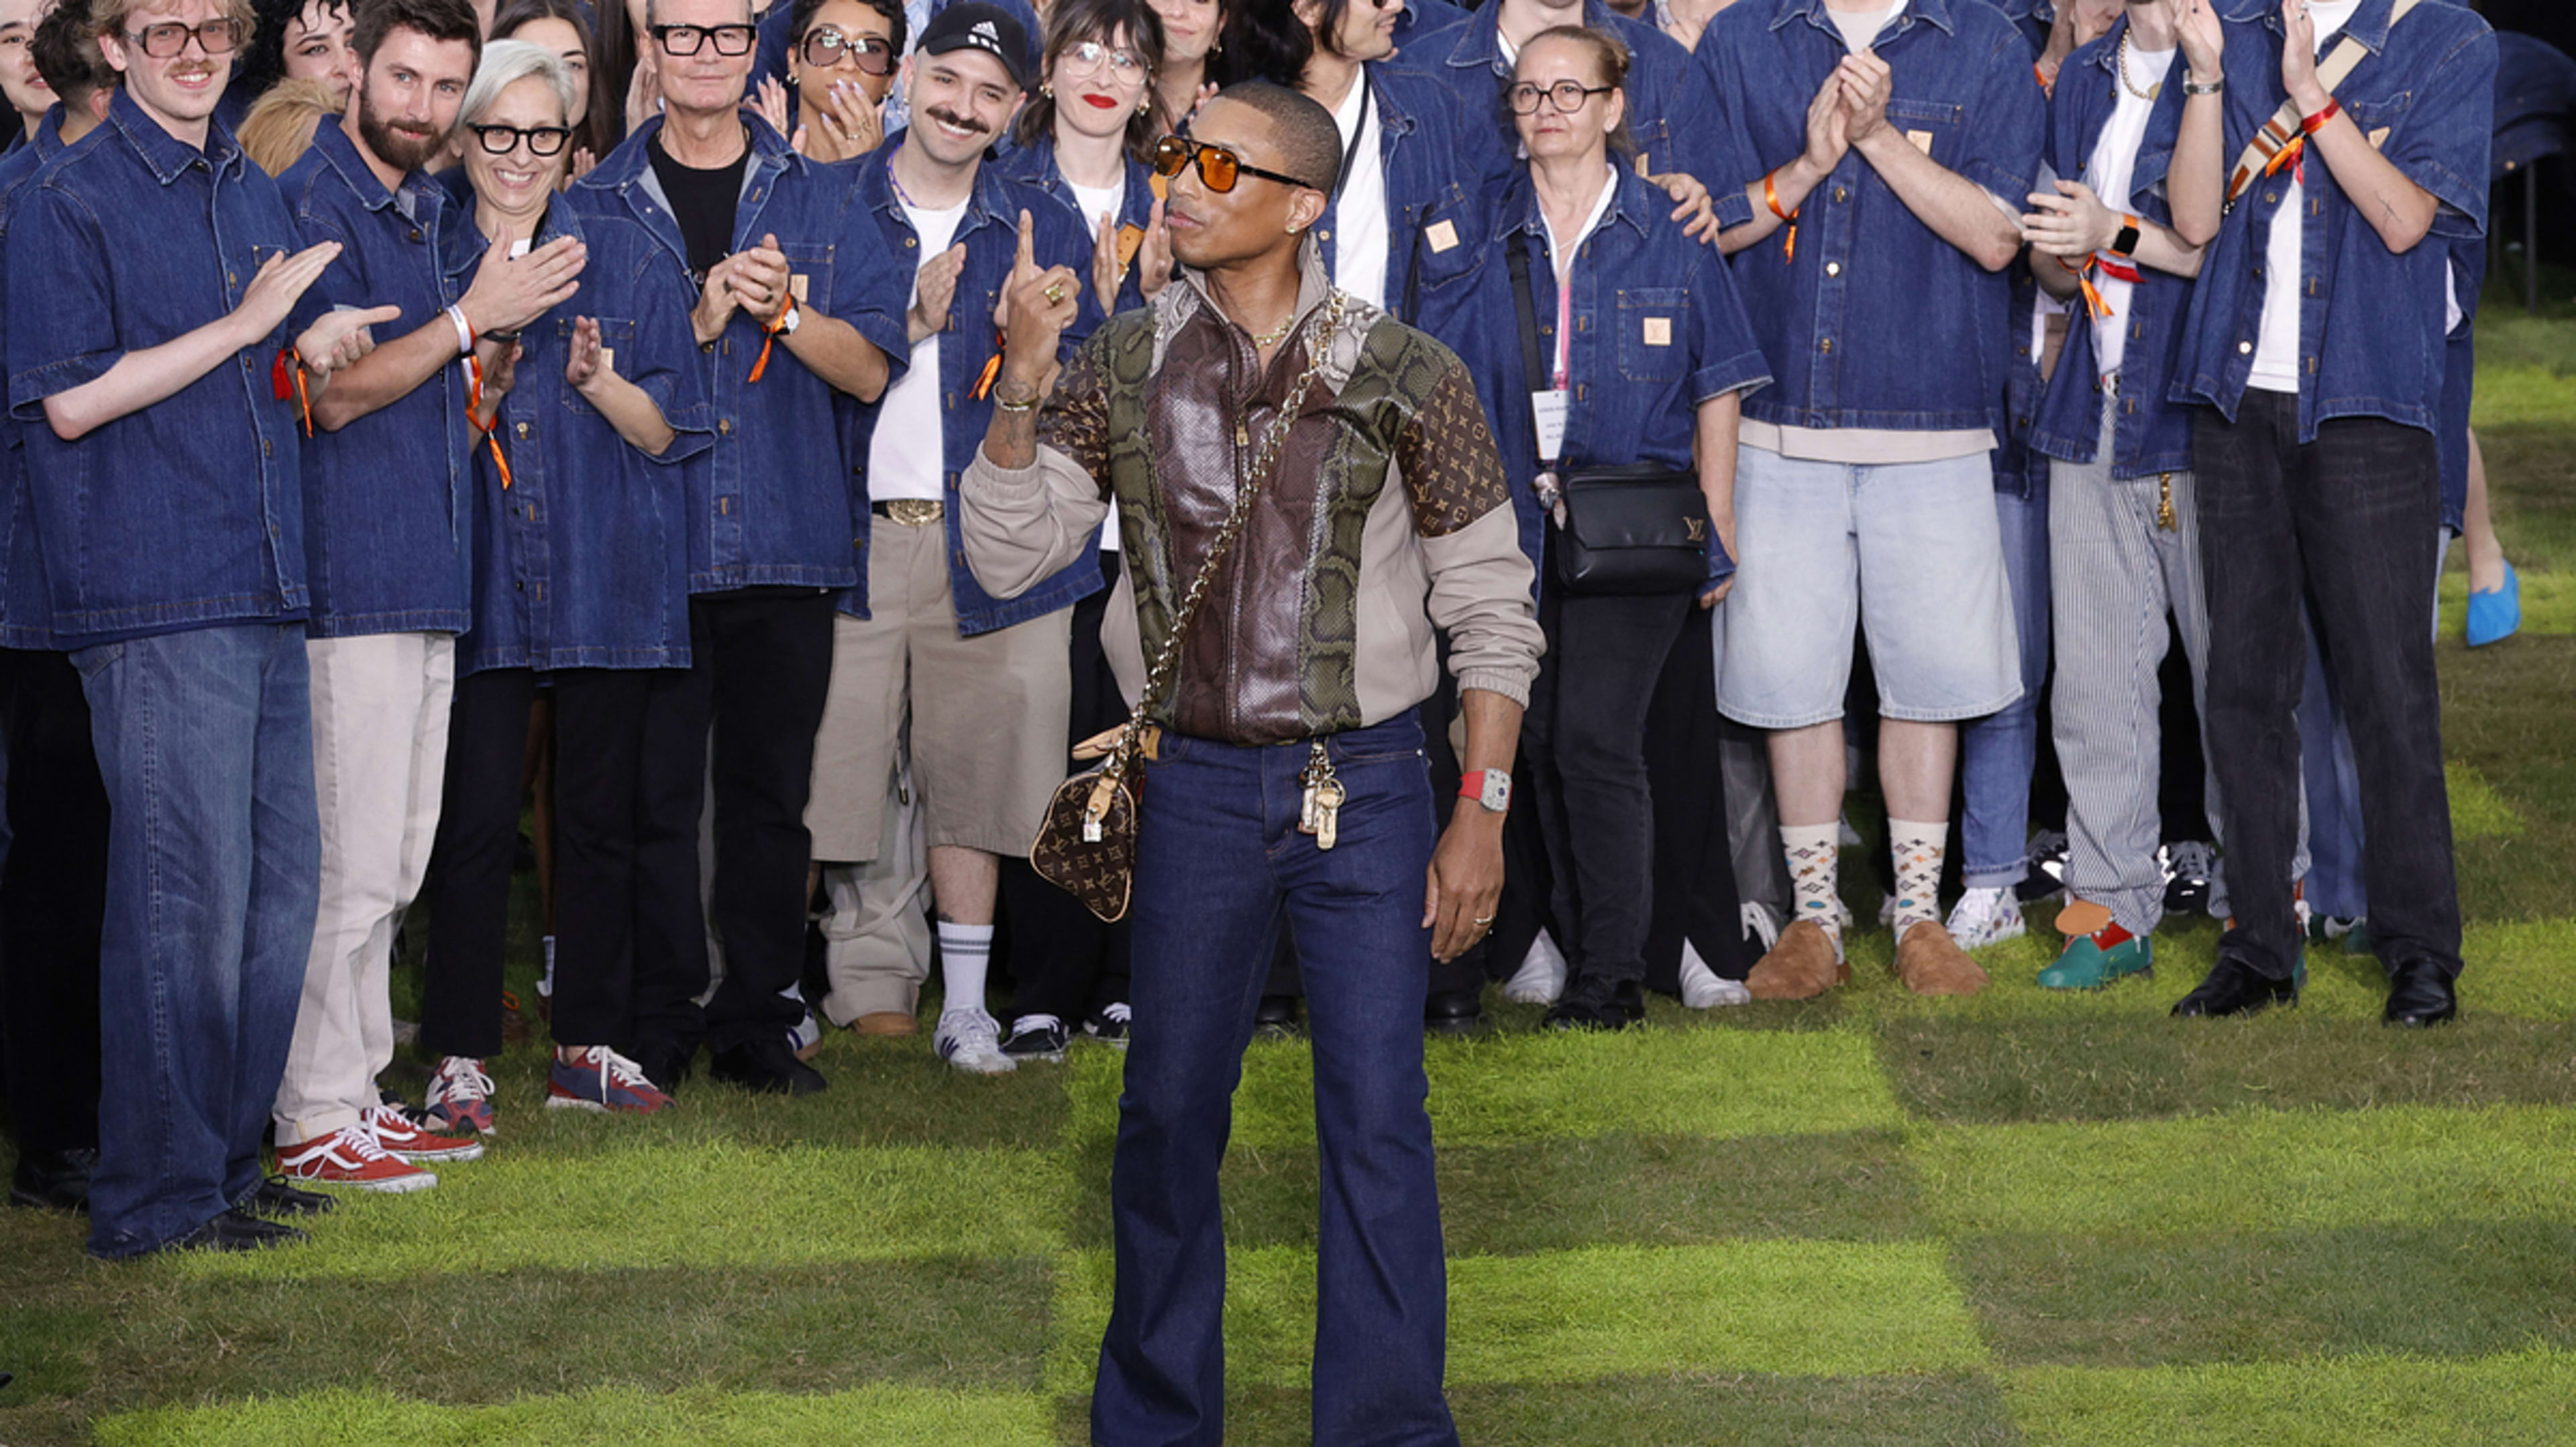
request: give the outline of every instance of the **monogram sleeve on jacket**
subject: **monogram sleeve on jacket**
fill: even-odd
[[[1471,375],[1463,363],[1452,360],[1422,406],[1397,437],[1395,459],[1412,501],[1419,534],[1427,540],[1457,532],[1488,512],[1509,507],[1509,494],[1492,434]]]

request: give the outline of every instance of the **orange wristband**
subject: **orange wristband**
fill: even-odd
[[[1775,216],[1788,223],[1784,248],[1784,263],[1794,264],[1797,222],[1800,212],[1783,209],[1777,192],[1775,171],[1764,178],[1765,202]]]
[[[2312,136],[2332,121],[2340,112],[2340,101],[2330,96],[2329,101],[2323,109],[2313,115],[2303,118],[2301,125],[2303,133]]]

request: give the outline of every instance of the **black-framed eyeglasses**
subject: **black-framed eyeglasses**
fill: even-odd
[[[228,54],[238,50],[244,38],[244,24],[234,17],[204,21],[193,27],[181,22],[165,22],[148,25],[140,32],[124,32],[124,40],[140,48],[145,55],[155,58],[171,58],[180,54],[193,36],[202,52],[210,56]]]
[[[572,135],[571,129],[559,126],[519,127],[495,124],[475,124],[467,127],[476,137],[484,153],[495,156],[508,155],[524,141],[530,153],[538,157],[551,157],[562,151]]]
[[[710,39],[717,54],[730,57],[750,53],[756,43],[757,27],[746,24],[707,26],[667,23],[651,26],[650,33],[664,52],[674,56],[695,56]]]
[[[1616,91],[1616,86],[1587,87],[1566,79],[1545,87],[1526,82],[1513,85],[1507,93],[1510,107],[1515,114],[1532,115],[1538,111],[1541,97],[1545,97],[1556,111],[1562,114],[1572,114],[1581,110],[1590,97]]]
[[[1227,148],[1176,135],[1166,135],[1157,142],[1153,157],[1154,172],[1166,178],[1176,177],[1195,160],[1200,180],[1208,190],[1219,194],[1230,193],[1243,173],[1288,186],[1316,190],[1324,189],[1291,176],[1251,166]]]
[[[847,59],[863,73],[873,76],[888,75],[896,66],[889,39],[872,35],[852,37],[835,28],[826,26],[810,31],[799,46],[799,52],[806,65],[817,68],[832,68]]]

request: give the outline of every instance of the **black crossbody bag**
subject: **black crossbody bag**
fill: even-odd
[[[1696,473],[1650,464],[1553,469],[1561,493],[1562,519],[1550,540],[1555,582],[1571,595],[1649,595],[1699,592],[1708,585],[1711,523]],[[1526,243],[1511,246],[1507,253],[1527,380],[1533,394],[1543,391],[1550,375],[1541,357]],[[1551,459],[1539,458],[1543,470]]]

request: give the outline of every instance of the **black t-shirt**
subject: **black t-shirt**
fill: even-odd
[[[698,169],[682,166],[664,151],[658,135],[648,145],[648,155],[655,174],[671,206],[686,246],[688,266],[701,279],[731,251],[735,219],[750,147],[725,167]]]

